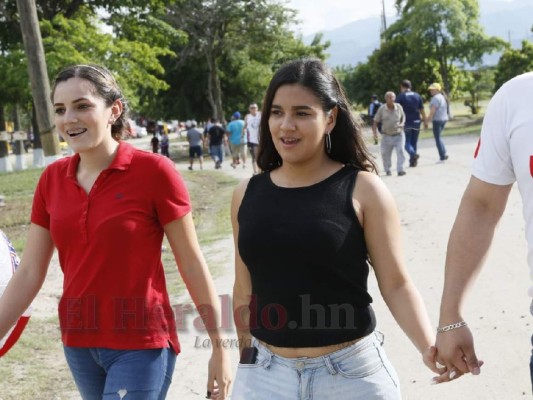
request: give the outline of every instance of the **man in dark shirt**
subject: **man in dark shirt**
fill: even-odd
[[[371,102],[369,105],[368,113],[369,119],[369,125],[372,126],[374,118],[382,104],[378,99],[378,96],[374,94],[374,95],[371,96]],[[374,133],[374,144],[378,145],[378,138],[377,133]],[[377,130],[381,133],[381,124],[380,122],[377,126]]]
[[[417,144],[420,130],[421,122],[424,121],[424,125],[427,130],[426,117],[422,98],[419,94],[411,90],[412,86],[410,80],[403,80],[400,86],[401,93],[397,96],[396,100],[403,108],[406,118],[404,130],[406,139],[405,144],[405,149],[408,153],[410,158],[409,163],[409,167],[416,167],[418,162],[419,155],[417,153]]]
[[[227,137],[226,132],[218,120],[215,120],[213,126],[209,129],[207,133],[207,137],[208,145],[211,150],[211,155],[215,163],[215,169],[220,169],[223,161],[224,151],[224,146],[227,142]]]

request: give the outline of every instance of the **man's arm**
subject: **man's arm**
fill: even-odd
[[[462,310],[466,295],[473,284],[483,265],[492,241],[497,224],[503,214],[512,185],[493,185],[472,177],[463,196],[454,225],[450,234],[447,251],[445,273],[445,279],[440,311],[439,328],[463,321]],[[478,375],[480,366],[475,353],[472,335],[469,327],[465,326],[437,334],[436,344],[439,361],[448,367],[449,371],[455,370],[457,375],[469,372]]]
[[[422,121],[424,125],[424,128],[427,129],[428,127],[428,118],[427,120],[425,110],[423,104],[419,111],[422,118]]]
[[[372,130],[374,142],[377,146],[378,142],[377,127],[378,122],[374,119],[372,125]]]

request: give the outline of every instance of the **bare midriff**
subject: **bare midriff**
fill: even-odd
[[[301,357],[312,358],[319,357],[341,350],[354,344],[363,339],[364,337],[337,344],[319,347],[305,347],[299,348],[279,347],[271,345],[259,340],[257,341],[268,349],[273,353],[282,357],[289,358],[303,358]]]

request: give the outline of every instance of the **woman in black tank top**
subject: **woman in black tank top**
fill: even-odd
[[[370,263],[374,269],[382,295],[398,323],[422,355],[424,363],[435,373],[445,373],[437,367],[433,332],[423,302],[408,275],[403,259],[399,218],[392,196],[378,176],[373,157],[366,148],[360,126],[350,111],[350,105],[339,82],[322,62],[316,59],[301,59],[281,66],[270,83],[263,103],[258,164],[263,172],[240,184],[235,190],[232,206],[236,259],[236,277],[233,296],[235,321],[241,347],[241,359],[234,386],[232,399],[401,399],[399,380],[382,347],[383,336],[375,331],[376,321],[367,287]]]

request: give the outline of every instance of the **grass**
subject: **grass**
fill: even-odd
[[[17,345],[13,347],[7,355],[0,359],[0,374],[1,378],[0,400],[58,399],[56,400],[79,398],[68,368],[64,359],[57,316],[55,315],[47,319],[41,319],[33,316]],[[231,196],[237,180],[214,171],[195,171],[195,173],[184,173],[193,206],[193,216],[201,246],[205,249],[231,233],[230,211]],[[6,206],[0,209],[0,229],[4,231],[21,255],[30,218],[31,206],[34,189],[43,169],[32,169],[24,171],[0,174],[0,194],[5,197]],[[177,269],[169,246],[166,242],[162,256],[170,296],[173,300],[184,292],[185,288]],[[207,260],[212,274],[216,276],[221,267],[217,256]]]

